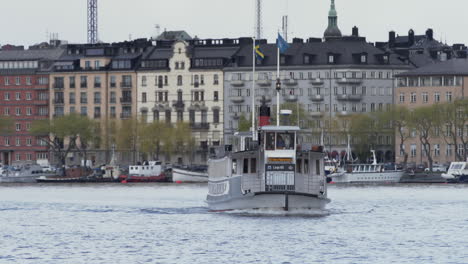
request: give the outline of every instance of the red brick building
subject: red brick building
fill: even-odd
[[[35,120],[44,119],[49,119],[49,72],[54,60],[55,60],[63,53],[63,49],[59,48],[49,48],[45,49],[15,50],[0,50],[0,114],[1,118],[10,118],[13,122],[13,130],[5,134],[0,134],[0,163],[7,164],[11,164],[36,161],[38,159],[48,159],[49,155],[47,147],[41,139],[33,136],[29,132],[32,125]]]

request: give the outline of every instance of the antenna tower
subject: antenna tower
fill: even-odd
[[[255,15],[256,13],[255,23],[256,21],[255,30],[255,35],[256,39],[261,39],[262,35],[262,0],[256,0],[256,10]]]
[[[87,29],[88,43],[90,44],[94,44],[98,42],[98,0],[87,0],[88,2],[88,7],[87,12],[88,18],[87,16],[88,31]]]
[[[283,36],[286,41],[288,41],[288,17],[286,14],[284,17],[283,15],[282,22],[282,26]]]

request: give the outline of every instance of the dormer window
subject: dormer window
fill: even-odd
[[[389,59],[388,55],[384,55],[383,57],[383,61],[386,65],[389,61]]]
[[[361,56],[360,62],[363,63],[367,63],[367,55],[363,54]]]
[[[286,64],[286,57],[285,56],[281,56],[280,58],[281,64]]]
[[[179,62],[175,62],[175,69],[179,69]]]
[[[310,59],[309,55],[304,55],[303,62],[304,60],[304,64],[310,64]]]
[[[329,55],[328,58],[328,63],[332,64],[335,63],[335,59],[334,55]]]
[[[182,49],[180,47],[178,50],[179,55],[180,54],[182,53]]]
[[[183,69],[185,68],[185,63],[184,62],[180,62],[180,68]]]

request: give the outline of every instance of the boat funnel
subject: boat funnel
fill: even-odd
[[[270,107],[266,105],[265,98],[266,97],[263,97],[262,104],[259,111],[260,112],[259,121],[259,126],[261,127],[270,125],[270,120],[271,114]]]

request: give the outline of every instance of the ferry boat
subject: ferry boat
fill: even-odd
[[[254,142],[251,133],[237,133],[233,152],[220,159],[213,159],[209,161],[209,189],[207,200],[210,209],[214,211],[223,211],[245,209],[280,209],[284,210],[311,209],[323,210],[330,201],[327,197],[326,180],[324,169],[324,155],[322,147],[315,147],[311,149],[298,148],[296,143],[297,133],[300,129],[294,126],[265,126],[260,128],[260,141]]]
[[[187,183],[202,182],[208,182],[208,175],[207,168],[209,168],[205,165],[193,165],[195,166],[179,167],[174,167],[172,170],[172,181],[178,183],[183,182]]]
[[[442,173],[441,175],[447,182],[452,183],[460,183],[460,182],[464,183],[468,182],[468,162],[452,162],[449,167],[448,171],[446,173]]]
[[[150,161],[148,162],[144,162],[143,165],[133,165],[129,166],[128,174],[123,174],[118,177],[118,180],[122,182],[168,182],[168,177],[164,172],[163,167],[160,161]]]
[[[383,164],[378,164],[376,158],[374,149],[372,150],[373,158],[373,164],[354,164],[346,165],[344,173],[338,173],[330,174],[329,176],[331,179],[331,183],[394,183],[399,182],[404,173],[404,170],[398,170],[396,166],[390,167]]]
[[[0,183],[36,183],[36,178],[50,176],[55,175],[50,172],[44,172],[41,166],[36,164],[32,164],[30,165],[23,165],[16,167],[8,167],[10,168],[3,167],[1,171],[0,178]]]

